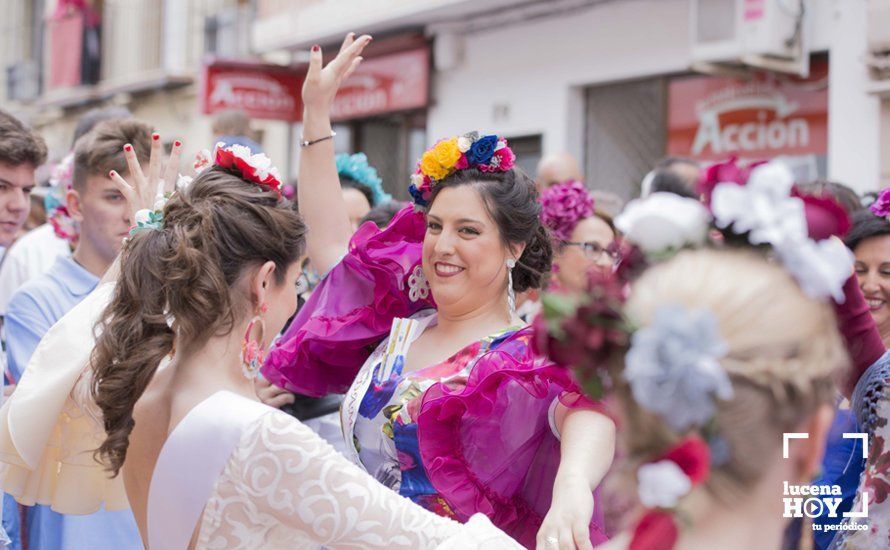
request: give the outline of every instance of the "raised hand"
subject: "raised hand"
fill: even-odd
[[[362,60],[361,54],[363,50],[372,40],[371,36],[365,34],[355,39],[355,33],[349,33],[346,37],[337,56],[324,67],[322,51],[319,46],[314,46],[311,51],[309,67],[302,91],[303,102],[307,111],[316,109],[329,110],[339,88],[342,83],[358,66]]]
[[[155,204],[167,193],[175,190],[175,185],[178,173],[182,144],[179,140],[175,141],[172,147],[170,156],[164,164],[164,153],[159,134],[155,133],[152,137],[152,143],[147,176],[143,171],[132,145],[128,144],[124,146],[124,153],[129,172],[129,182],[114,170],[109,175],[127,201],[129,206],[131,220],[135,220],[135,215],[139,210],[148,209],[154,209]]]

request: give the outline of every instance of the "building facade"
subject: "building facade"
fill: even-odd
[[[285,64],[300,72],[314,43],[332,55],[346,31],[374,33],[362,67],[338,97],[336,146],[340,152],[364,151],[379,170],[389,191],[404,199],[407,176],[423,149],[436,139],[474,129],[496,132],[509,137],[523,167],[531,172],[542,154],[567,151],[582,161],[588,185],[628,199],[638,193],[641,178],[664,155],[689,156],[707,162],[732,155],[747,158],[784,157],[803,179],[825,178],[843,182],[860,191],[874,191],[890,183],[890,68],[883,58],[890,45],[890,0],[253,0],[105,0],[101,3],[101,69],[64,72],[55,39],[66,35],[64,27],[52,22],[62,0],[27,2],[0,0],[14,16],[29,24],[4,46],[6,97],[48,135],[54,148],[65,146],[76,116],[91,105],[120,103],[157,125],[163,135],[181,137],[194,149],[211,146],[210,118],[202,113],[199,67],[205,55]],[[300,126],[297,122],[256,121],[264,149],[293,176],[296,172]],[[39,72],[39,87],[27,78]]]

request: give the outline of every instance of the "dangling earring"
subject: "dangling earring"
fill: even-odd
[[[264,361],[266,352],[264,340],[265,331],[264,316],[268,308],[264,302],[259,309],[259,313],[252,318],[247,327],[242,345],[242,374],[249,380],[255,379]],[[255,326],[259,328],[259,333],[254,339],[253,334]]]
[[[511,317],[515,317],[516,313],[515,295],[513,285],[512,271],[516,264],[514,259],[511,258],[506,260],[506,264],[508,273],[508,286],[507,290],[508,306]]]
[[[413,302],[428,298],[430,291],[429,283],[424,273],[421,265],[417,265],[408,279],[409,293],[409,299]]]

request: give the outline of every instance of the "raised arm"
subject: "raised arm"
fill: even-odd
[[[342,82],[352,73],[362,60],[360,54],[371,40],[370,36],[364,35],[356,39],[353,32],[346,36],[338,56],[324,67],[321,48],[317,45],[312,48],[308,73],[302,91],[304,107],[302,144],[311,143],[302,147],[299,166],[298,193],[299,209],[310,230],[307,238],[309,259],[318,273],[326,273],[336,264],[346,251],[352,231],[341,191],[336,167],[333,140],[328,139],[332,134],[330,115],[331,105]]]

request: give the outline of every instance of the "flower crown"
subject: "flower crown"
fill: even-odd
[[[416,205],[423,207],[428,206],[433,187],[438,183],[458,171],[474,168],[484,172],[506,172],[513,168],[515,161],[515,155],[509,147],[506,139],[495,135],[482,135],[478,132],[471,132],[460,136],[440,141],[422,155],[409,186],[409,191]]]
[[[371,190],[375,206],[392,200],[392,196],[384,191],[382,187],[382,180],[379,176],[375,168],[369,165],[367,157],[364,153],[359,153],[351,155],[345,153],[337,155],[335,159],[338,173],[341,176],[346,176],[367,187]]]
[[[562,241],[567,241],[571,239],[571,234],[580,221],[594,215],[594,199],[582,182],[571,180],[548,187],[543,193],[540,200],[542,207],[540,216],[542,224],[549,228],[555,237]]]
[[[225,146],[223,142],[218,142],[212,155],[206,148],[196,154],[193,168],[196,176],[215,165],[238,172],[242,179],[275,191],[280,199],[282,195],[280,176],[277,168],[271,165],[271,159],[262,153],[252,154],[248,147],[241,145],[236,145]],[[163,208],[174,193],[168,193],[162,196],[158,196],[152,209],[143,209],[136,212],[135,217],[135,224],[130,230],[130,237],[141,231],[150,230],[159,230],[163,228]],[[176,183],[176,191],[183,191],[193,182],[193,177],[180,174]]]
[[[236,144],[226,146],[222,141],[216,144],[214,155],[214,161],[217,166],[239,172],[243,179],[275,191],[281,197],[281,177],[276,167],[272,166],[271,158],[262,153],[252,154],[250,148]]]

